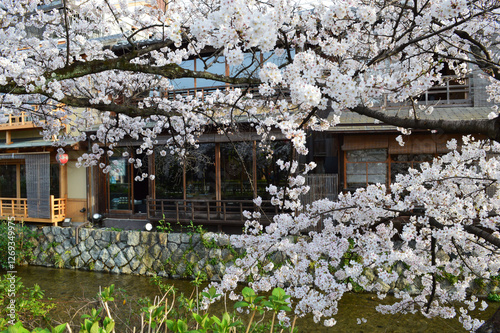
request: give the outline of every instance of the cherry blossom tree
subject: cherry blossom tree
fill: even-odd
[[[449,120],[446,116],[434,121],[427,117],[435,108],[418,104],[418,98],[431,88],[447,83],[442,69],[451,70],[460,81],[473,73],[489,80],[488,92],[492,103],[500,103],[500,78],[498,54],[500,1],[416,0],[387,1],[339,0],[306,3],[290,0],[249,1],[237,0],[180,1],[150,0],[147,5],[133,6],[133,2],[105,0],[61,0],[59,6],[50,1],[22,0],[0,1],[0,99],[2,115],[28,112],[43,128],[45,138],[58,137],[58,145],[73,140],[86,140],[89,129],[98,128],[89,138],[96,143],[79,159],[82,166],[99,165],[106,173],[110,167],[103,162],[103,155],[113,155],[116,144],[127,136],[139,141],[141,151],[151,154],[159,134],[170,134],[164,153],[184,155],[209,125],[224,134],[236,131],[243,122],[262,136],[263,143],[272,141],[271,129],[279,129],[292,143],[297,156],[307,154],[306,131],[322,131],[338,124],[342,112],[355,112],[404,129],[427,129],[455,133],[482,134],[492,141],[477,142],[469,137],[460,152],[455,151],[402,176],[389,189],[380,184],[340,196],[338,201],[321,200],[303,208],[299,195],[307,191],[302,173],[307,173],[314,165],[299,166],[297,160],[279,162],[282,169],[290,172],[288,188],[268,187],[269,192],[282,211],[265,230],[261,225],[259,210],[247,214],[246,234],[233,238],[233,242],[248,249],[248,255],[229,270],[219,287],[227,291],[238,281],[252,277],[255,290],[266,290],[280,284],[298,301],[294,310],[299,314],[312,312],[316,319],[332,326],[339,299],[356,284],[374,292],[396,281],[419,285],[415,293],[400,289],[395,295],[402,300],[391,306],[379,306],[381,312],[422,311],[426,316],[460,317],[469,330],[479,326],[466,312],[474,307],[477,299],[467,294],[467,288],[474,278],[490,279],[498,274],[500,240],[497,230],[500,200],[498,190],[490,197],[485,192],[498,184],[500,167],[497,154],[500,137],[500,119],[497,107],[493,107],[489,119]],[[207,93],[200,90],[187,96],[169,94],[180,79],[212,80],[228,87]],[[388,113],[383,102],[408,104],[411,112]],[[287,255],[277,268],[265,258],[278,250]],[[455,276],[457,281],[447,289],[438,282],[445,273]],[[450,301],[464,301],[469,306],[457,314]],[[215,71],[222,57],[229,67],[226,73]],[[364,273],[368,267],[377,273],[378,279],[371,282]],[[183,62],[196,58],[200,68],[184,67]],[[394,225],[394,219],[406,215],[409,220],[401,226]],[[320,232],[307,232],[321,220],[325,228]],[[402,263],[405,269],[401,277],[393,267]],[[332,118],[319,117],[323,110],[333,114]],[[141,160],[129,159],[138,166]]]

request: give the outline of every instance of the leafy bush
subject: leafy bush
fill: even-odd
[[[30,260],[33,259],[33,251],[34,245],[32,241],[33,238],[37,237],[37,234],[28,227],[21,223],[14,224],[13,222],[2,221],[0,224],[0,265],[2,269],[11,269],[9,259],[15,257],[15,264],[18,265]],[[13,256],[8,245],[14,245],[15,251],[15,256]]]
[[[43,323],[48,323],[48,315],[50,311],[55,305],[44,300],[44,291],[36,284],[32,287],[25,287],[21,281],[21,278],[8,274],[0,278],[0,317],[6,318],[7,322],[0,322],[0,330],[5,329],[8,323],[20,321],[29,327],[33,328]],[[24,332],[22,330],[18,332]]]

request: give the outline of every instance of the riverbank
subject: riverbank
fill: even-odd
[[[198,274],[211,281],[219,281],[229,266],[233,265],[234,260],[243,255],[246,250],[232,247],[228,235],[196,230],[189,230],[183,233],[175,233],[82,228],[68,228],[48,226],[34,229],[38,236],[32,239],[34,245],[32,265],[124,274],[151,276],[155,275],[173,279],[192,279]],[[397,273],[399,278],[388,285],[378,277],[375,269],[364,268],[363,274],[369,281],[378,283],[379,291],[385,293],[406,290],[413,294],[417,294],[422,286],[417,281],[412,284],[408,282],[404,274],[405,268],[403,264],[398,263],[388,269]],[[477,279],[471,285],[470,291],[477,295],[500,294],[500,280],[494,280],[488,283]],[[446,275],[440,282],[442,288],[451,288],[454,276]],[[277,252],[272,259],[277,266],[284,257]],[[446,261],[442,253],[438,250],[437,255],[439,259]]]

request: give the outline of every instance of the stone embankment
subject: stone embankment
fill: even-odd
[[[106,229],[74,228],[52,227],[37,228],[38,237],[32,240],[35,246],[30,264],[52,267],[67,268],[140,275],[157,275],[172,278],[194,278],[197,273],[204,273],[209,280],[217,281],[222,277],[227,267],[233,264],[233,261],[244,253],[244,249],[235,249],[230,245],[228,235],[209,233],[172,233],[129,231],[118,231]],[[399,278],[389,285],[383,282],[377,275],[377,269],[365,268],[363,274],[370,282],[378,283],[378,291],[385,292],[405,290],[417,295],[423,286],[418,280],[410,284],[404,275],[405,267],[401,262],[392,267],[384,269],[397,272]],[[480,295],[487,295],[491,292],[500,293],[499,281],[495,280],[490,283],[483,281],[474,281],[471,285],[471,291]],[[453,275],[450,279],[442,278],[439,281],[441,288],[452,288]],[[285,260],[280,253],[275,253],[269,259],[276,264]],[[441,250],[437,254],[442,261],[449,260]]]
[[[218,280],[223,275],[227,265],[231,265],[233,260],[244,252],[230,247],[228,237],[208,232],[201,235],[197,233],[171,233],[128,231],[116,231],[112,230],[83,228],[79,229],[56,227],[52,226],[37,229],[38,237],[33,240],[35,247],[33,254],[34,258],[29,264],[52,267],[69,268],[117,273],[144,275],[158,275],[173,278],[190,278],[199,272],[205,273],[209,280]]]

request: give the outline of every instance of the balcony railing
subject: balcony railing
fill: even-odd
[[[30,128],[35,126],[34,125],[30,116],[25,112],[23,112],[19,115],[15,115],[9,114],[4,116],[7,118],[7,122],[3,123],[0,123],[0,129],[26,128]]]
[[[54,196],[50,196],[50,218],[39,218],[29,217],[28,210],[27,198],[0,198],[0,217],[3,218],[14,217],[16,221],[50,223],[55,225],[59,222],[63,221],[66,216],[66,198],[54,198]]]
[[[210,200],[190,199],[186,200],[178,199],[153,199],[149,198],[147,202],[147,207],[148,219],[153,220],[159,220],[165,218],[167,221],[184,223],[192,221],[196,224],[217,225],[234,225],[239,226],[243,225],[246,219],[243,215],[244,210],[252,212],[256,209],[252,200]],[[278,213],[278,207],[271,205],[270,201],[263,200],[261,207],[261,223],[265,225],[272,221],[272,217]]]

